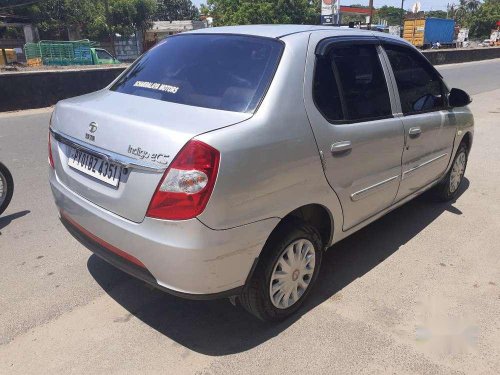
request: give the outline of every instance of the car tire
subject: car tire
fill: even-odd
[[[457,151],[450,169],[446,175],[434,189],[433,191],[436,198],[441,201],[449,201],[455,199],[460,189],[466,168],[468,159],[468,149],[465,143],[462,142]]]
[[[11,200],[13,195],[14,185],[12,176],[10,172],[4,165],[0,163],[0,178],[3,185],[3,190],[4,198],[0,197],[0,215],[5,211]]]
[[[241,305],[249,312],[261,320],[275,322],[282,321],[297,311],[309,294],[317,278],[321,264],[323,252],[323,246],[320,234],[315,227],[296,218],[292,218],[285,221],[268,239],[252,276],[245,286],[240,298]],[[284,267],[292,265],[288,269]]]

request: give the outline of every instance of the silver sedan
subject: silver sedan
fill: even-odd
[[[49,142],[49,179],[61,219],[70,232],[96,254],[122,270],[161,289],[181,297],[203,299],[227,297],[242,304],[250,312],[263,320],[280,321],[299,309],[317,279],[324,250],[397,207],[431,188],[439,199],[452,200],[459,192],[473,138],[473,117],[467,106],[471,98],[461,90],[448,88],[440,75],[419,51],[401,39],[377,32],[314,26],[261,26],[216,27],[169,37],[147,52],[104,90],[59,102],[51,118]]]

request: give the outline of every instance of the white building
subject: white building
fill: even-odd
[[[193,20],[186,20],[184,21],[154,21],[151,29],[147,31],[147,39],[149,40],[154,39],[155,33],[159,41],[169,35],[173,35],[182,32],[199,29],[207,27],[207,23],[203,21]]]

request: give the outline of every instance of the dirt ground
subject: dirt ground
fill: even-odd
[[[46,66],[30,67],[20,63],[15,64],[6,66],[7,65],[0,65],[0,73],[19,72],[25,72],[48,71],[53,71],[74,70],[91,69],[116,68],[122,68],[127,67],[131,64],[127,63],[104,65],[78,65],[56,66]]]

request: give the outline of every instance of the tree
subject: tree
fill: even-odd
[[[403,16],[406,12],[400,8],[395,7],[391,6],[385,6],[386,5],[383,6],[377,10],[375,17],[381,20],[383,20],[387,21],[387,24],[392,26],[401,24],[401,20]]]
[[[103,18],[98,16],[103,10],[99,0],[46,0],[23,7],[10,8],[15,14],[29,17],[38,28],[42,39],[66,39],[68,35],[68,28],[82,28],[95,31],[103,28]]]
[[[130,36],[137,30],[142,31],[143,42],[144,44],[145,31],[152,26],[152,19],[157,8],[157,2],[154,0],[105,0],[105,10],[107,30],[108,30],[113,51],[115,50],[115,36],[117,33],[123,36]]]
[[[481,2],[478,0],[460,0],[459,6],[451,8],[453,17],[459,25],[465,26],[468,25],[470,26],[470,21],[472,16],[481,6]]]
[[[273,24],[277,23],[290,24],[299,24],[316,23],[317,16],[319,13],[319,2],[311,0],[243,0],[239,1],[229,0],[208,0],[206,5],[201,6],[204,13],[214,17],[214,26],[227,25],[252,24]]]
[[[159,0],[158,3],[158,7],[154,17],[157,20],[167,20],[171,21],[176,20],[195,20],[199,18],[199,11],[197,7],[189,0]]]
[[[466,11],[471,12],[471,13],[477,11],[481,4],[482,3],[478,0],[460,0],[460,6],[464,8]]]
[[[92,39],[100,39],[108,35],[112,40],[115,33],[130,35],[136,30],[144,31],[151,26],[151,21],[156,10],[157,0],[44,0],[22,7],[10,8],[15,14],[28,16],[38,28],[42,39],[59,39],[63,40],[68,38],[68,29],[77,30],[82,37]],[[9,0],[0,0],[6,4]],[[27,0],[23,3],[33,3]]]
[[[489,38],[492,29],[496,28],[496,22],[500,20],[500,0],[486,0],[483,4],[479,6],[477,10],[468,16],[467,23],[470,29],[470,36],[478,38]]]
[[[425,12],[425,17],[441,18],[445,19],[448,18],[448,13],[444,11],[440,10],[434,10]]]
[[[152,24],[152,20],[157,8],[155,0],[109,0],[109,10],[107,16],[107,23],[109,28],[115,33],[123,35],[131,35],[136,30],[144,31],[150,28]]]
[[[201,4],[199,10],[199,11],[201,15],[209,16],[211,12],[210,8],[206,5],[208,4]]]
[[[153,0],[135,0],[135,4],[136,12],[133,18],[133,23],[136,29],[142,33],[143,37],[145,37],[145,32],[152,27],[152,22],[155,16],[157,9],[157,2]]]

